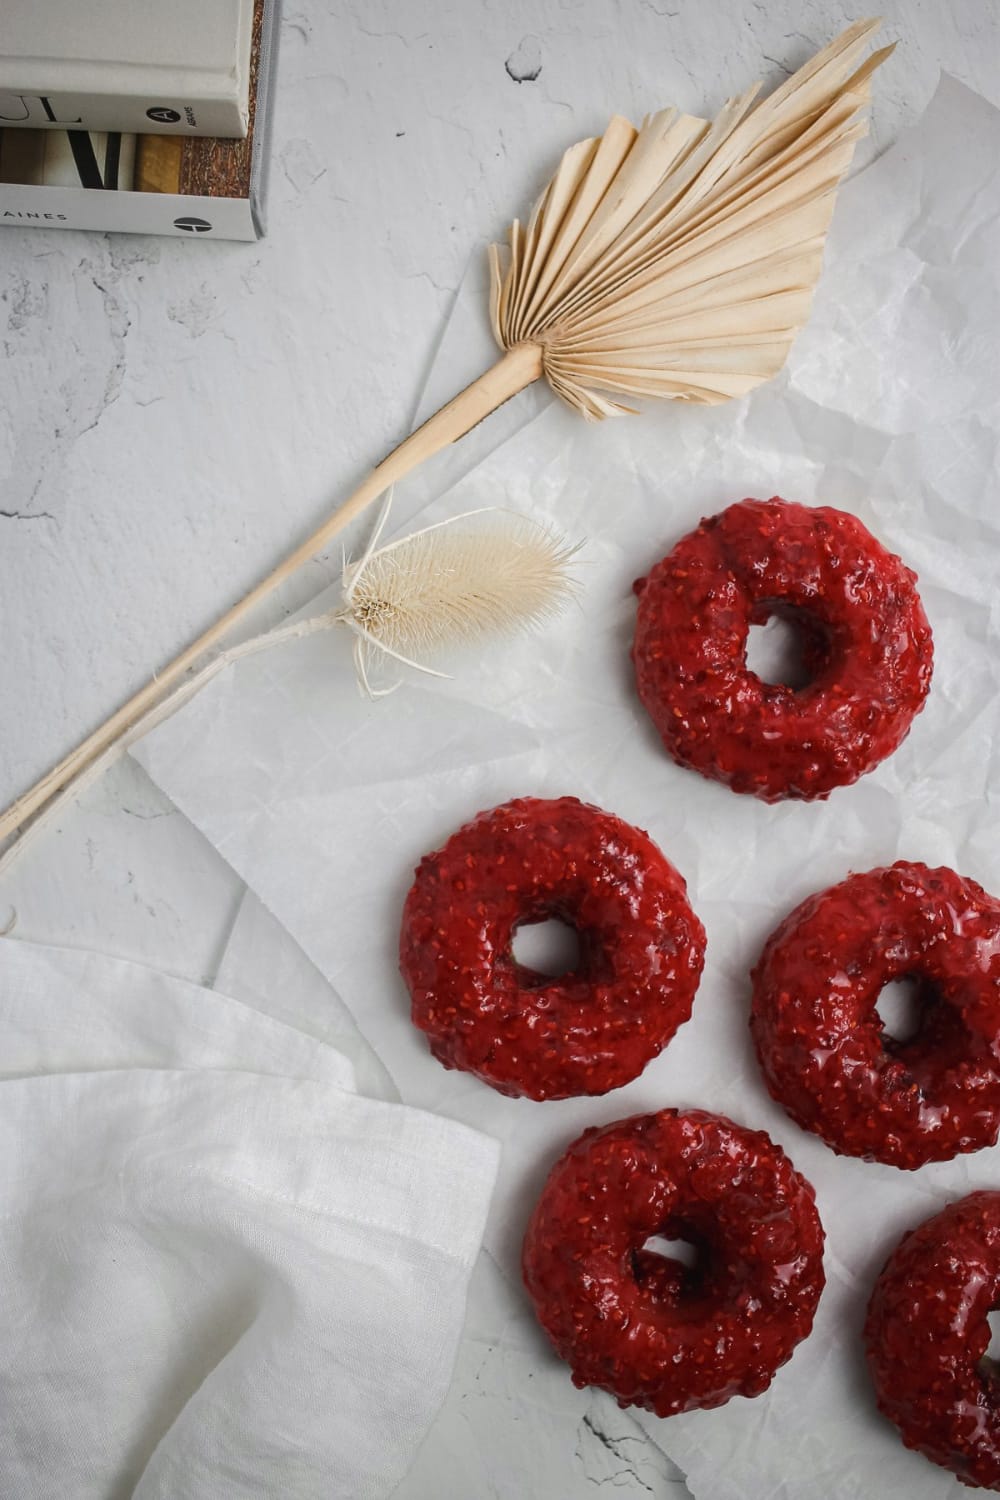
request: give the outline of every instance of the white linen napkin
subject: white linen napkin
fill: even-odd
[[[461,1125],[351,1092],[352,1066],[335,1049],[227,997],[129,962],[9,941],[0,942],[0,1029],[4,1080],[0,1093],[0,1494],[22,1500],[125,1500],[239,1500],[279,1493],[295,1500],[382,1500],[403,1477],[447,1390],[497,1162],[496,1143]]]
[[[311,1080],[354,1091],[354,1069],[344,1053],[221,993],[132,962],[82,950],[9,941],[0,943],[0,1079],[54,1073],[128,1068],[233,1069]]]

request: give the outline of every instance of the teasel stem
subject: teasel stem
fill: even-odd
[[[0,816],[0,845],[50,802],[65,786],[74,781],[140,722],[191,670],[197,668],[239,622],[360,516],[387,488],[463,436],[496,409],[542,375],[542,349],[534,343],[525,343],[508,350],[495,364],[407,438],[372,471],[357,490],[276,568],[188,646]]]

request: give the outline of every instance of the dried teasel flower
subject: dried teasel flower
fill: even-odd
[[[392,496],[389,492],[367,549],[356,562],[344,561],[341,602],[333,609],[259,635],[226,650],[155,705],[45,803],[23,833],[0,858],[0,875],[11,866],[64,807],[146,734],[173,715],[225,667],[283,643],[337,627],[346,627],[355,636],[354,661],[359,688],[369,699],[385,696],[400,685],[398,680],[385,688],[373,685],[373,665],[387,658],[434,677],[449,675],[418,659],[447,647],[537,628],[549,622],[576,593],[568,567],[579,550],[530,517],[492,507],[471,511],[417,531],[379,549],[377,543],[387,521]]]
[[[373,658],[385,656],[434,675],[446,675],[424,665],[422,657],[446,647],[542,626],[555,615],[574,592],[568,566],[578,549],[527,516],[494,508],[469,512],[412,534],[374,551],[382,522],[370,547],[357,563],[344,568],[344,606],[334,617],[356,633],[355,662],[361,687],[372,697],[393,689],[372,689],[369,670]]]

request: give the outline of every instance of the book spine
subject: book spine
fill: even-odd
[[[0,93],[0,128],[20,128],[221,137],[233,139],[246,137],[248,120],[246,103],[234,96],[230,98],[171,99],[124,93],[21,93],[5,90]]]
[[[209,238],[250,241],[260,238],[259,222],[252,199],[195,196],[179,193],[98,190],[75,187],[23,185],[0,183],[0,225],[24,228],[73,229],[166,235],[182,238]]]

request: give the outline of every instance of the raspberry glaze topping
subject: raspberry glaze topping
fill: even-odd
[[[915,575],[852,515],[829,507],[809,507],[775,498],[767,501],[744,500],[705,520],[634,586],[639,599],[633,658],[639,695],[671,756],[680,764],[771,803],[785,798],[820,799],[872,769],[900,745],[927,696],[932,670],[932,635],[915,587]],[[749,630],[774,615],[784,615],[799,625],[809,683],[800,689],[764,682],[745,664]]]
[[[621,1406],[639,1405],[661,1416],[720,1405],[735,1395],[760,1395],[810,1330],[823,1285],[823,1234],[812,1189],[768,1136],[706,1112],[667,1110],[586,1131],[553,1167],[527,1228],[522,1258],[524,1280],[539,1319],[558,1354],[571,1365],[574,1384],[599,1386],[615,1396]],[[686,1239],[699,1256],[693,1268],[643,1247],[653,1235]]]
[[[905,1235],[884,1266],[870,1299],[864,1333],[869,1367],[881,1412],[898,1427],[904,1444],[953,1472],[970,1488],[1000,1489],[1000,1372],[986,1353],[991,1338],[987,1313],[1000,1303],[1000,1192],[980,1190],[952,1204]]]
[[[432,1052],[446,1067],[470,1071],[502,1093],[544,1099],[604,1093],[635,1078],[689,1017],[704,959],[705,933],[687,900],[684,880],[644,832],[593,806],[569,797],[549,801],[521,798],[481,814],[420,863],[404,908],[400,941],[400,968],[411,995],[413,1022],[428,1035]],[[581,959],[575,969],[554,979],[518,964],[510,949],[516,927],[556,917],[576,929]]]
[[[912,1169],[995,1143],[1000,1129],[1000,901],[949,869],[902,862],[848,879],[806,900],[773,932],[753,973],[752,1033],[769,1091],[799,1125],[820,1135],[836,1152]],[[917,980],[920,1023],[913,1037],[901,1043],[886,1035],[876,1007],[883,985],[904,976]]]

